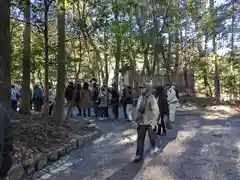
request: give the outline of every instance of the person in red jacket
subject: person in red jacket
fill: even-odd
[[[8,172],[12,165],[13,146],[13,137],[12,128],[8,114],[8,109],[6,105],[0,103],[0,152],[1,150],[0,157],[0,180],[8,180]]]

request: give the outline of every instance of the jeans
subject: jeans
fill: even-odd
[[[87,109],[82,109],[83,113],[83,116],[86,117],[90,117],[91,115],[91,109],[89,108]]]
[[[112,104],[112,110],[115,120],[118,120],[119,115],[118,106],[119,108],[118,104]]]
[[[96,117],[100,116],[99,115],[99,104],[94,104],[94,112]]]
[[[126,110],[127,118],[130,122],[131,121],[133,120],[132,113],[133,115],[133,105],[131,104],[127,104]]]
[[[146,125],[138,125],[137,130],[138,137],[137,138],[137,146],[136,155],[141,157],[142,158],[143,158],[144,150],[144,144],[145,140],[146,132],[148,132],[148,134],[151,146],[153,147],[151,148],[155,148],[156,144],[156,128],[154,129],[153,130],[152,126]]]
[[[176,103],[170,103],[169,106],[169,118],[171,122],[175,122],[176,107],[177,106]]]

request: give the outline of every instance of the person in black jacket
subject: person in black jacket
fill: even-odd
[[[10,123],[10,120],[7,113],[7,107],[4,105],[0,103],[0,117],[1,115],[0,124],[0,148],[1,152],[0,157],[0,179],[6,180],[8,179],[8,175],[7,174],[12,165],[13,139],[12,127]]]
[[[77,83],[76,88],[75,104],[75,105],[78,109],[78,116],[81,116],[82,115],[82,111],[80,107],[80,103],[79,105],[80,101],[81,97],[80,98],[81,94],[81,84],[79,83]]]
[[[156,134],[160,135],[162,131],[165,136],[166,134],[167,133],[165,124],[164,120],[164,116],[169,114],[168,104],[167,97],[164,91],[164,88],[162,86],[158,86],[156,89],[155,95],[157,99],[158,104],[160,113],[159,118],[159,120],[161,120],[158,127],[158,133]]]
[[[119,109],[118,111],[119,105],[119,94],[118,89],[116,84],[112,84],[111,97],[111,101],[112,109],[114,116],[116,124],[117,123],[119,119],[118,120],[119,116]]]
[[[73,82],[70,82],[67,87],[65,91],[65,97],[68,102],[71,102],[73,97],[74,86]]]

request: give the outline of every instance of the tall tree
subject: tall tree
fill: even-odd
[[[30,83],[30,68],[31,50],[31,15],[30,0],[26,0],[25,2],[24,0],[24,11],[25,23],[25,27],[23,35],[23,68],[22,95],[21,112],[25,114],[28,114],[30,110],[30,100],[31,96]]]
[[[0,88],[0,102],[6,105],[6,106],[10,105],[10,101],[11,97],[10,95],[11,83],[11,58],[10,53],[11,55],[10,36],[10,1],[8,0],[1,0],[0,3],[0,43],[2,46],[0,49]]]
[[[57,8],[58,6],[57,13],[57,22],[58,36],[57,55],[57,82],[56,101],[56,106],[54,111],[53,118],[56,122],[59,122],[63,120],[64,118],[64,92],[65,88],[66,68],[66,61],[65,42],[65,0],[58,0]]]

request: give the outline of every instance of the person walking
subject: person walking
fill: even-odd
[[[37,112],[41,112],[43,103],[43,92],[42,87],[41,89],[39,85],[36,85],[34,89],[33,99],[34,105],[34,110]]]
[[[167,131],[166,132],[166,127],[164,119],[165,115],[169,115],[168,103],[166,94],[165,94],[163,86],[158,86],[156,89],[156,91],[155,96],[156,96],[159,109],[160,112],[158,120],[159,124],[158,125],[158,130],[157,134],[160,135],[163,133],[163,135],[166,135]]]
[[[118,89],[116,84],[112,84],[111,95],[111,99],[112,111],[114,115],[114,119],[117,124],[119,120],[119,108],[118,110],[119,106],[119,94]]]
[[[127,104],[126,106],[127,120],[131,122],[133,119],[132,115],[133,113],[133,94],[132,89],[129,85],[127,88],[126,99],[126,104]]]
[[[89,84],[86,82],[85,82],[81,91],[79,105],[80,103],[80,107],[82,110],[84,118],[92,116],[91,115],[92,99],[91,100],[92,95],[91,97],[91,92],[89,88]]]
[[[17,111],[18,105],[18,99],[20,98],[20,94],[19,93],[14,85],[12,85],[11,88],[11,104],[12,110]]]
[[[78,112],[78,116],[81,116],[82,115],[82,111],[80,107],[81,92],[81,84],[79,83],[77,83],[76,88],[75,104],[76,108],[77,106]]]
[[[169,106],[169,119],[172,125],[176,122],[175,121],[176,108],[179,101],[177,97],[176,90],[175,91],[175,86],[169,85],[168,84],[167,95],[167,99]]]
[[[97,118],[99,115],[99,104],[98,100],[99,94],[99,88],[96,83],[97,82],[93,82],[92,89],[92,100],[94,104],[94,113]]]
[[[102,119],[108,119],[108,95],[107,88],[108,87],[104,86],[101,88],[101,92],[99,94],[99,99],[98,97],[99,101],[100,115],[101,120]]]
[[[128,120],[127,109],[127,102],[126,104],[127,96],[127,86],[125,86],[122,91],[121,104],[123,108],[123,113],[125,121],[126,120]]]
[[[141,90],[141,95],[139,96],[136,108],[136,120],[135,120],[138,125],[137,130],[137,136],[138,134],[137,141],[137,145],[136,156],[134,160],[135,164],[136,163],[140,162],[143,158],[144,150],[144,144],[146,133],[147,131],[150,141],[150,142],[152,149],[152,153],[156,153],[160,151],[156,145],[157,126],[158,122],[159,110],[158,106],[157,101],[154,95],[152,95],[151,89],[151,85],[147,82],[148,83],[144,83],[140,86]]]
[[[8,180],[8,172],[10,169],[12,165],[13,147],[13,137],[12,128],[9,117],[7,111],[7,106],[1,103],[0,104],[0,116],[1,114],[0,123],[0,152],[1,150],[0,157],[0,179],[3,180]]]

